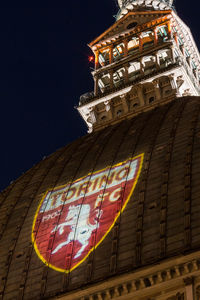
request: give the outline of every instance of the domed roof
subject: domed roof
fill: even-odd
[[[185,97],[148,111],[137,116],[81,138],[54,153],[39,163],[17,180],[0,195],[0,276],[1,280],[0,293],[3,299],[39,299],[46,298],[79,288],[140,267],[148,265],[181,253],[191,252],[200,246],[200,204],[199,200],[200,190],[199,180],[200,166],[200,97]],[[70,216],[70,210],[84,203],[84,209],[78,211],[80,223],[75,212]],[[84,184],[92,179],[94,184],[89,192]],[[102,178],[103,188],[97,189],[98,178]],[[61,223],[63,204],[68,209]],[[67,242],[70,232],[76,234],[77,240],[72,238]],[[79,197],[73,198],[74,194],[81,185]],[[91,208],[99,209],[98,218]],[[124,193],[117,197],[116,188]],[[111,204],[103,197],[108,193]],[[86,239],[86,234],[90,229],[90,233]],[[62,240],[58,244],[58,236]],[[70,189],[71,194],[65,194]],[[96,198],[92,196],[97,191]],[[68,200],[68,207],[64,204]]]

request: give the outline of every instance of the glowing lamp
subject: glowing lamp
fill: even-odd
[[[93,56],[89,56],[88,58],[89,62],[90,62],[94,61],[94,57]]]

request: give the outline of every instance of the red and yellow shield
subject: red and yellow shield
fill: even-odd
[[[94,173],[91,173],[84,177],[63,186],[48,190],[43,197],[35,215],[32,232],[32,239],[36,252],[43,262],[53,269],[62,272],[67,272],[71,271],[81,264],[96,247],[101,243],[112,228],[120,214],[125,208],[133,192],[141,171],[143,159],[143,154],[140,155]]]

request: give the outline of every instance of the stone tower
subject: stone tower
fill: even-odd
[[[198,96],[200,92],[199,80],[200,56],[189,28],[184,23],[178,16],[172,5],[173,1],[157,0],[126,0],[128,1],[118,0],[120,9],[116,17],[116,22],[102,34],[89,44],[95,55],[95,70],[92,74],[94,78],[94,92],[87,93],[81,97],[78,109],[81,115],[89,127],[89,132],[103,128],[109,124],[113,124],[119,120],[127,118],[153,106],[160,105],[169,101],[172,99],[191,95]]]
[[[200,65],[199,53],[189,29],[178,16],[171,0],[119,0],[119,11],[116,17],[116,21],[111,27],[89,44],[95,55],[95,68],[92,74],[94,78],[94,91],[81,96],[78,110],[88,126],[89,134],[60,149],[37,164],[0,193],[0,300],[28,300],[51,299],[76,300],[200,300],[200,123],[199,77]]]

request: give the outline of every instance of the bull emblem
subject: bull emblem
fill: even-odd
[[[65,222],[60,224],[53,229],[52,232],[54,232],[58,231],[59,235],[62,235],[64,232],[64,227],[66,226],[70,226],[71,228],[71,232],[70,232],[66,241],[61,243],[53,250],[52,254],[53,254],[57,253],[60,249],[68,244],[73,241],[77,240],[82,246],[75,256],[74,257],[74,258],[78,258],[82,253],[86,246],[88,245],[92,232],[99,227],[99,224],[97,220],[99,213],[100,212],[96,210],[96,216],[94,219],[94,224],[89,223],[90,209],[90,205],[88,204],[84,204],[86,205],[69,206],[69,210],[65,220],[67,221]]]

